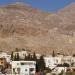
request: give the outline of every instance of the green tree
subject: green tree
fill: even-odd
[[[33,57],[33,61],[37,61],[37,57],[34,51]]]
[[[19,53],[17,53],[16,55],[15,53],[14,60],[15,61],[19,61],[20,60],[19,55]]]
[[[25,55],[25,56],[24,60],[27,61],[28,60],[28,56]]]
[[[13,60],[13,52],[12,50],[11,56],[11,60]]]
[[[28,56],[27,60],[28,59],[29,62],[31,60],[31,56],[29,52]]]
[[[45,62],[43,56],[43,55],[39,58],[41,59],[38,59],[37,63],[37,67],[38,71],[46,69],[45,68]]]
[[[33,56],[31,54],[30,59],[32,62],[33,60]]]
[[[15,51],[18,51],[20,49],[16,48]]]
[[[17,53],[17,61],[19,61],[20,60],[19,55],[19,53]]]
[[[53,49],[52,57],[55,57],[55,53]]]
[[[13,60],[16,61],[17,57],[16,59],[16,53]]]
[[[63,63],[64,68],[65,67],[69,67],[70,65],[67,63]]]

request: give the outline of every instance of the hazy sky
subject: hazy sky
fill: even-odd
[[[0,0],[0,5],[3,5],[17,2],[23,2],[31,5],[32,7],[41,9],[45,11],[50,11],[51,12],[59,10],[61,8],[66,7],[64,6],[71,4],[69,3],[74,3],[75,1],[75,0]]]

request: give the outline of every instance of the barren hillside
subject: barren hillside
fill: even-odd
[[[1,50],[10,51],[15,50],[16,46],[17,48],[21,48],[30,49],[28,50],[44,53],[42,52],[47,53],[52,53],[53,49],[54,50],[57,52],[66,53],[70,54],[71,52],[72,54],[75,53],[75,45],[74,47],[75,43],[75,4],[72,4],[61,10],[54,14],[55,13],[47,13],[33,8],[28,5],[20,3],[14,3],[16,4],[11,4],[6,6],[0,7],[0,48]]]

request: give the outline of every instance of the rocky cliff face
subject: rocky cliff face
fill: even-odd
[[[75,43],[75,4],[72,4],[54,14],[55,13],[49,13],[43,12],[37,9],[35,9],[31,7],[28,5],[26,5],[21,3],[17,3],[15,4],[11,4],[6,6],[0,7],[0,49],[2,50],[9,51],[14,50],[16,47],[21,48],[31,49],[29,50],[43,53],[51,53],[54,49],[57,52],[66,53],[70,54],[71,53],[75,53],[75,45],[74,47]]]

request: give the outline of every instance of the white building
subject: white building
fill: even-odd
[[[8,54],[4,52],[0,52],[0,58],[5,58],[8,63],[10,63],[11,59],[11,55],[8,55]]]
[[[71,65],[75,67],[75,57],[72,57],[71,60]]]
[[[72,56],[64,56],[62,59],[62,63],[66,63],[71,64],[73,61],[74,60]]]
[[[56,67],[52,72],[52,74],[56,74],[57,75],[61,73],[61,72],[66,73],[66,69],[68,68],[65,67]]]
[[[25,54],[27,56],[28,55],[28,51],[26,50],[18,50],[13,52],[13,56],[17,55],[18,52],[20,58],[23,59],[25,58]]]
[[[49,57],[44,57],[45,63],[47,68],[48,66],[51,70],[52,69],[57,66],[57,65],[62,63],[62,57],[57,57],[47,56]]]
[[[36,62],[34,61],[12,61],[12,74],[20,74],[24,75],[22,74],[27,75],[32,75],[30,74],[34,75],[36,71]]]

